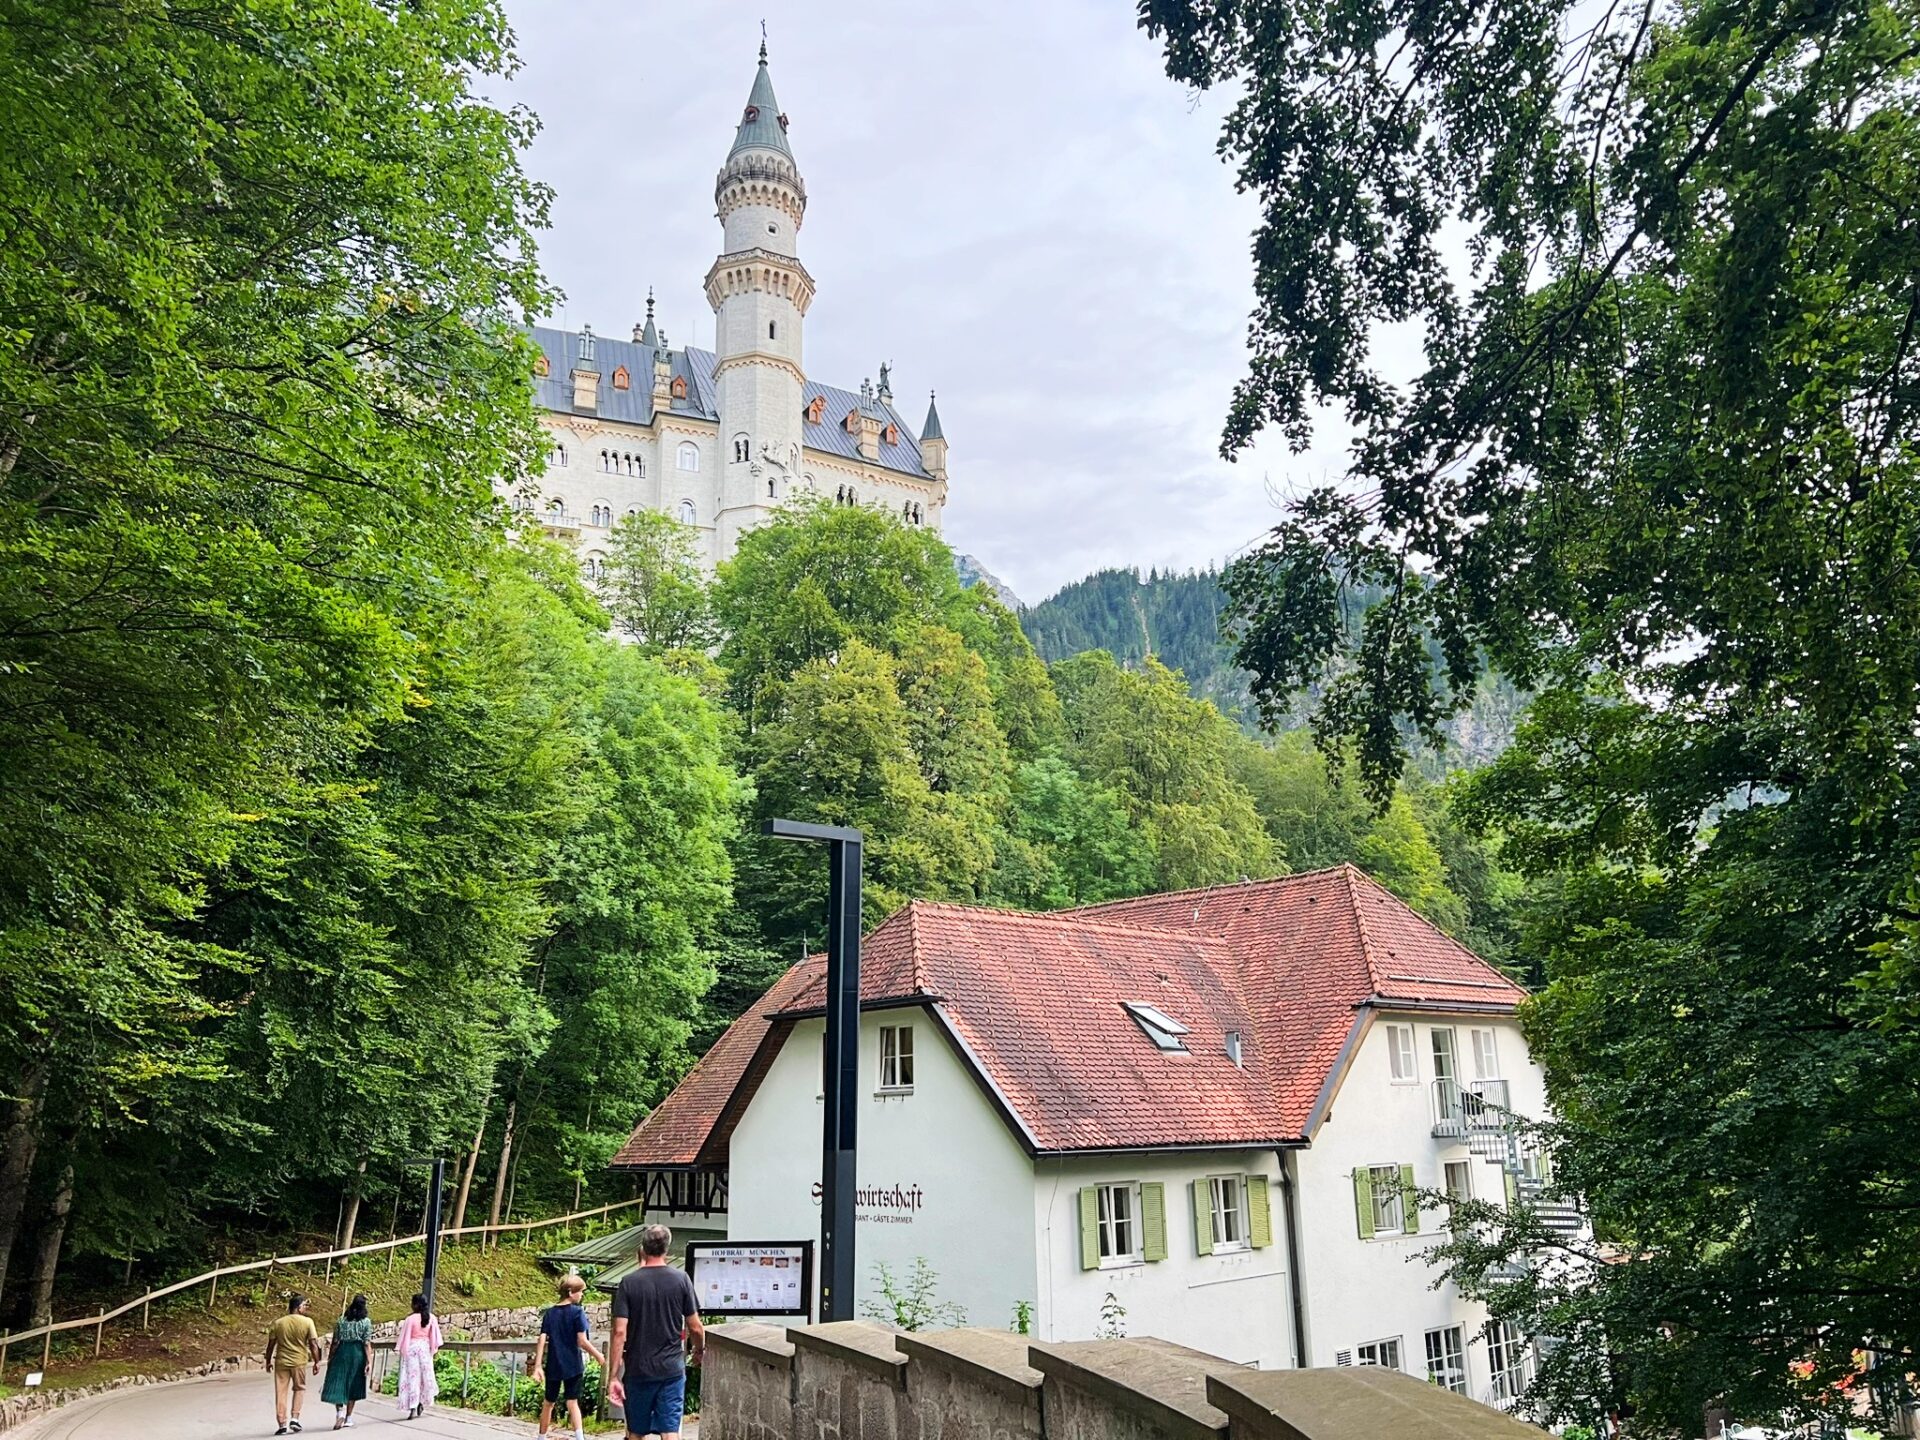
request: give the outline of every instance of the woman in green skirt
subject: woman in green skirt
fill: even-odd
[[[371,1369],[372,1331],[366,1296],[358,1294],[353,1297],[332,1333],[326,1377],[321,1392],[322,1403],[334,1404],[336,1411],[334,1430],[352,1426],[354,1405],[367,1396]]]

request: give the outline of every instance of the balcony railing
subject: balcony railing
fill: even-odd
[[[1432,1081],[1434,1120],[1432,1134],[1437,1138],[1461,1139],[1475,1133],[1490,1132],[1501,1128],[1510,1110],[1508,1088],[1506,1080],[1476,1080],[1464,1084],[1451,1078]]]

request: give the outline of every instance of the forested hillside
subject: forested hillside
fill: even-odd
[[[1249,673],[1234,664],[1232,642],[1221,634],[1221,618],[1230,608],[1217,571],[1171,572],[1110,568],[1065,587],[1038,605],[1020,611],[1020,621],[1039,655],[1049,663],[1091,650],[1106,650],[1125,665],[1138,665],[1150,654],[1184,677],[1193,695],[1209,700],[1250,734],[1259,729]],[[1511,740],[1525,697],[1500,675],[1486,675],[1470,705],[1444,723],[1450,746],[1445,754],[1421,753],[1414,758],[1422,773],[1438,780],[1451,769],[1476,767],[1500,753]],[[1380,594],[1361,586],[1347,600],[1348,622],[1352,626]],[[1312,695],[1302,694],[1295,712],[1303,724]]]

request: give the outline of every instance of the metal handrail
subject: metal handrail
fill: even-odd
[[[152,1302],[209,1283],[211,1307],[221,1278],[263,1270],[270,1274],[278,1266],[320,1263],[394,1250],[402,1246],[425,1242],[426,1232],[342,1249],[274,1257],[219,1268],[152,1290],[114,1309],[15,1332],[0,1333],[0,1377],[4,1376],[8,1350],[20,1342],[43,1338],[42,1371],[48,1368],[52,1335],[91,1327],[96,1330],[95,1356],[100,1353],[105,1324],[140,1309],[144,1329]],[[543,1220],[442,1228],[438,1233],[442,1240],[467,1236],[531,1232],[644,1205],[645,1196]]]

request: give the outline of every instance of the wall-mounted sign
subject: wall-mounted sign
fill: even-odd
[[[811,1311],[814,1241],[757,1243],[693,1242],[688,1244],[684,1265],[703,1315],[810,1317]]]
[[[861,1222],[912,1224],[916,1214],[922,1209],[925,1199],[923,1190],[917,1184],[898,1183],[890,1185],[871,1185],[855,1191],[856,1219]],[[820,1182],[813,1182],[811,1198],[816,1206],[822,1203],[823,1188]]]

